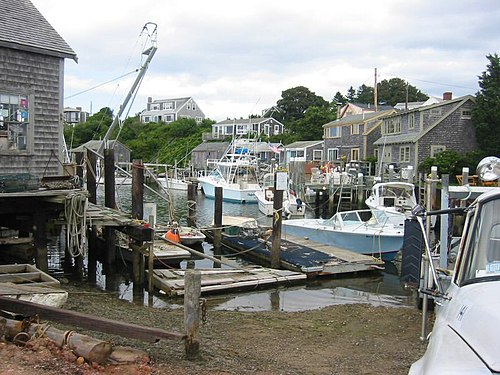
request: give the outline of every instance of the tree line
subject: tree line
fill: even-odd
[[[281,97],[273,107],[264,113],[264,117],[273,117],[285,125],[286,133],[268,138],[263,135],[263,141],[281,142],[285,145],[298,140],[320,140],[323,136],[323,125],[336,119],[338,108],[348,103],[374,104],[374,88],[363,84],[356,90],[351,86],[344,94],[337,92],[329,102],[306,87],[302,86],[295,87],[282,91]],[[112,135],[131,149],[133,158],[151,162],[172,164],[176,161],[189,160],[189,152],[202,142],[202,133],[211,132],[211,125],[216,122],[207,118],[199,125],[192,119],[180,119],[165,126],[164,122],[142,124],[137,115],[125,120],[121,127],[117,128]],[[500,138],[490,136],[500,131],[500,57],[496,54],[487,55],[488,63],[487,68],[479,78],[480,89],[476,96],[476,106],[472,113],[477,139],[481,152],[490,155],[500,155]],[[102,108],[99,112],[90,117],[86,123],[65,127],[64,133],[67,144],[73,148],[93,139],[102,139],[113,120],[113,111],[109,108]],[[392,106],[401,102],[425,101],[429,96],[400,78],[387,79],[377,84],[377,92],[378,104]]]

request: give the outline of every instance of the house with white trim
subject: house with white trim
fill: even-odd
[[[154,100],[149,96],[146,109],[140,113],[140,119],[141,123],[158,122],[162,122],[169,123],[184,118],[194,118],[199,125],[205,118],[205,115],[193,98],[191,97],[163,99]]]

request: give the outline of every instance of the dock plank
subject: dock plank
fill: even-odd
[[[203,269],[199,270],[201,274],[201,294],[239,290],[268,286],[272,286],[300,282],[306,280],[306,275],[301,273],[291,271],[252,267],[248,272],[243,270],[221,269]],[[153,277],[154,286],[171,296],[180,296],[184,295],[184,276],[185,270],[154,270]]]

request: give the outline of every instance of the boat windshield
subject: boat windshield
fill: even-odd
[[[460,267],[459,272],[459,283],[463,284],[494,280],[500,280],[500,217],[497,212],[500,212],[500,199],[495,199],[487,202],[478,207],[478,212],[475,213],[476,220],[470,220],[470,226],[468,230],[469,237],[465,245],[465,251],[462,259],[463,263]]]

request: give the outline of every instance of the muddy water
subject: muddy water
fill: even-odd
[[[301,311],[315,309],[338,304],[367,303],[374,305],[397,306],[414,306],[416,299],[415,291],[406,289],[400,281],[397,264],[387,263],[384,271],[349,277],[328,278],[310,281],[305,285],[290,287],[282,287],[243,293],[205,296],[209,308],[220,310],[258,311]],[[149,296],[146,291],[138,293],[133,287],[131,269],[125,262],[118,260],[116,273],[110,276],[98,265],[97,287],[112,293],[116,293],[117,297],[134,303],[143,304],[159,308],[182,308],[183,299],[172,299],[160,294]],[[235,204],[223,202],[223,214],[228,215],[253,217],[266,224],[271,224],[271,218],[262,217],[256,204]],[[212,222],[214,201],[206,198],[199,192],[197,199],[197,223],[198,227],[207,226]],[[172,191],[176,219],[184,224],[187,213],[187,192]],[[151,193],[145,192],[145,202],[155,202],[157,206],[157,222],[166,222],[168,204]],[[52,255],[53,253],[53,272],[62,275],[57,265],[62,259],[61,236],[53,238]],[[118,200],[125,212],[130,206],[130,185],[118,188]],[[207,260],[196,260],[195,268],[212,268],[214,263]],[[204,242],[203,249],[206,254],[212,254],[212,245]],[[181,267],[186,268],[186,262],[181,262]],[[236,260],[243,265],[244,261]]]

